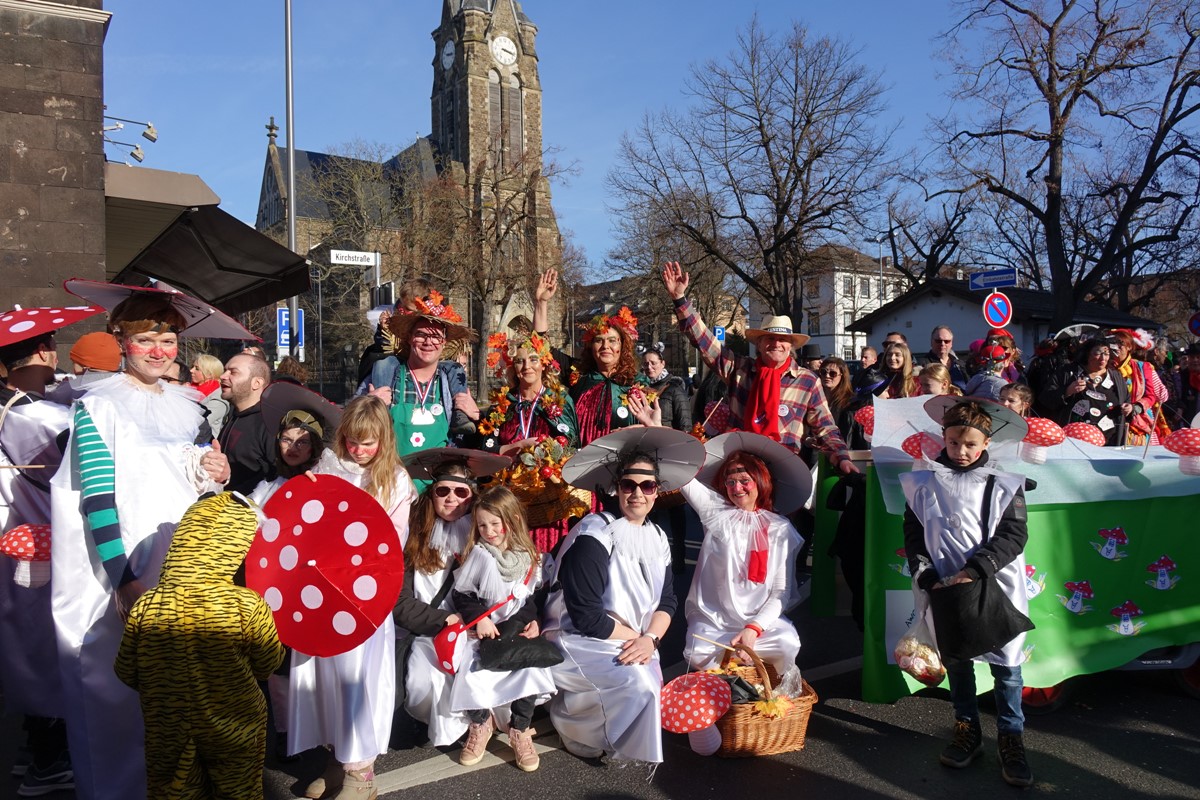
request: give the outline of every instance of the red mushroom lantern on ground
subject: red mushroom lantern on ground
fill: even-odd
[[[689,673],[674,679],[661,688],[661,719],[663,728],[674,733],[687,733],[692,750],[702,755],[713,755],[721,745],[721,735],[715,724],[731,707],[731,692],[729,684],[715,675],[707,673]]]
[[[1102,529],[1098,531],[1098,535],[1106,540],[1103,546],[1099,546],[1099,554],[1105,558],[1111,560],[1119,560],[1125,557],[1126,553],[1118,550],[1118,547],[1128,542],[1128,536],[1120,526],[1112,529]],[[1094,542],[1092,546],[1098,546]]]
[[[1083,601],[1093,597],[1094,593],[1088,580],[1075,582],[1065,582],[1064,587],[1072,594],[1070,598],[1061,598],[1067,610],[1077,614],[1081,614],[1092,609],[1091,607],[1084,605]]]
[[[1168,436],[1163,445],[1170,451],[1180,456],[1179,466],[1181,473],[1195,476],[1200,475],[1200,429],[1194,428],[1181,428]]]
[[[1020,444],[1019,451],[1020,458],[1028,463],[1035,464],[1043,464],[1046,460],[1048,447],[1060,444],[1064,441],[1064,433],[1062,428],[1052,420],[1044,418],[1029,418],[1028,423],[1028,432]]]
[[[903,442],[901,447],[904,452],[915,459],[925,458],[929,460],[935,460],[944,446],[943,440],[934,434],[922,431],[907,437]]]
[[[1154,580],[1148,580],[1147,584],[1158,590],[1171,590],[1179,579],[1169,573],[1178,567],[1174,561],[1165,554],[1156,561],[1146,566],[1146,570],[1157,574]]]
[[[1101,447],[1105,446],[1105,439],[1103,434],[1098,427],[1085,422],[1072,422],[1062,428],[1065,437],[1070,438],[1090,444],[1097,447]]]
[[[1133,623],[1132,618],[1136,616],[1141,616],[1143,612],[1131,599],[1120,605],[1110,610],[1111,614],[1120,618],[1120,622],[1116,625],[1106,626],[1122,635],[1129,636],[1136,635],[1145,624],[1144,622]]]
[[[5,533],[0,540],[0,554],[10,557],[18,562],[13,577],[14,582],[23,587],[36,589],[47,584],[50,578],[50,526],[45,524],[22,524]]]
[[[863,429],[865,436],[869,439],[873,434],[875,418],[875,410],[873,405],[867,405],[855,412],[854,419]]]

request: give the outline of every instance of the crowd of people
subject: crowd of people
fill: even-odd
[[[398,708],[422,724],[434,746],[461,744],[460,763],[478,763],[497,729],[504,732],[522,771],[540,766],[530,731],[535,708],[544,705],[567,750],[580,757],[652,764],[662,762],[659,644],[681,605],[687,622],[684,658],[696,669],[712,667],[725,647],[751,647],[785,679],[795,671],[801,636],[785,614],[801,599],[794,572],[807,532],[801,498],[776,489],[807,485],[817,451],[849,486],[863,478],[850,453],[869,446],[855,411],[879,398],[966,395],[946,416],[947,443],[935,481],[984,466],[995,419],[1038,415],[1096,425],[1109,445],[1156,441],[1200,412],[1200,345],[1191,345],[1185,369],[1167,369],[1142,332],[1119,330],[1045,341],[1026,367],[1010,333],[993,329],[960,359],[949,327],[934,328],[928,353],[915,358],[902,333],[888,333],[879,352],[864,347],[861,371],[810,348],[787,316],[771,316],[745,334],[757,353],[740,357],[715,337],[687,295],[689,275],[671,262],[661,276],[681,328],[714,378],[692,398],[686,378],[669,373],[661,345],[641,346],[636,316],[625,306],[588,322],[578,358],[549,346],[549,307],[559,288],[553,270],[538,281],[531,326],[486,341],[501,387],[479,406],[458,358],[474,337],[445,297],[421,280],[405,288],[393,312],[381,315],[358,395],[342,408],[306,389],[303,365],[286,359],[273,371],[261,350],[177,360],[189,324],[164,293],[133,293],[108,313],[107,332],[82,335],[71,351],[75,377],[58,376],[55,331],[4,341],[0,421],[2,526],[50,525],[50,581],[43,587],[15,587],[9,558],[0,577],[0,670],[6,707],[27,717],[22,797],[73,786],[80,798],[258,796],[270,717],[280,760],[325,747],[328,768],[304,790],[307,798],[374,798],[374,761],[386,751]],[[279,647],[272,622],[242,576],[251,536],[220,533],[245,527],[288,481],[314,482],[333,475],[367,493],[390,521],[385,538],[404,550],[404,576],[395,610],[365,641],[338,655],[318,656]],[[943,562],[913,564],[929,588],[954,585],[1017,563],[1024,539],[1010,524],[1007,547],[982,564],[971,547]],[[958,726],[947,766],[963,766],[979,754],[978,713],[962,666],[951,676]],[[861,623],[861,509],[847,505],[834,547],[857,594],[855,617]],[[673,579],[683,566],[684,502],[695,511],[705,534],[690,591],[681,604]],[[1018,711],[1004,715],[1001,752],[1006,781],[1029,785]],[[531,508],[580,490],[591,495],[578,511],[534,520]],[[210,603],[245,609],[246,625],[231,627],[202,610]],[[933,523],[912,506],[910,559]],[[1009,525],[1021,488],[1008,485],[995,525]],[[1007,700],[1021,669],[999,657]],[[449,630],[464,634],[449,661],[438,642]],[[660,450],[691,446],[689,458],[663,458]],[[187,667],[187,678],[163,679],[174,666]]]

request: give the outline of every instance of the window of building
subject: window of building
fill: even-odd
[[[843,275],[842,290],[844,295],[851,296],[853,292],[853,277],[850,275]]]
[[[864,298],[869,298],[871,294],[870,285],[870,278],[861,278],[859,282],[860,296]]]
[[[511,75],[506,92],[504,114],[506,133],[505,147],[507,152],[507,164],[511,166],[515,164],[522,158],[524,146],[523,111],[523,96],[521,84],[517,75]]]
[[[854,313],[851,311],[843,311],[843,330],[848,330],[850,326],[854,321]]]
[[[842,349],[842,358],[847,361],[852,361],[856,358],[855,351],[853,346],[844,346]]]
[[[813,311],[809,313],[809,328],[808,332],[810,336],[816,336],[821,335],[821,317],[819,312]]]
[[[820,281],[815,277],[804,279],[804,284],[806,296],[810,298],[815,298],[819,296],[820,292]]]

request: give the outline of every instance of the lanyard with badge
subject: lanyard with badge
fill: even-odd
[[[518,401],[517,408],[519,431],[518,440],[523,440],[530,437],[537,406],[544,391],[543,387],[533,401]],[[522,409],[528,404],[528,414]]]
[[[439,376],[436,372],[424,386],[416,378],[412,373],[408,371],[407,376],[412,380],[416,402],[412,411],[410,421],[413,426],[423,426],[435,424],[435,417],[441,416],[444,410],[443,406],[439,403],[435,403],[427,408],[428,399]]]

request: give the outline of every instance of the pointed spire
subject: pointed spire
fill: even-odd
[[[276,144],[277,133],[280,128],[275,124],[273,115],[270,118],[269,124],[265,126],[268,132],[269,144],[273,145]]]

